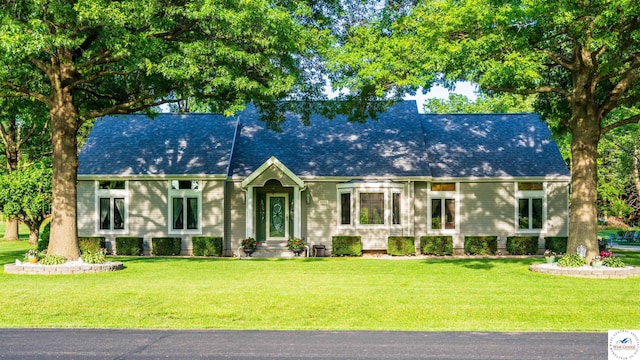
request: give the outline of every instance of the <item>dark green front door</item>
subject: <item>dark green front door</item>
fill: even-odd
[[[289,219],[288,213],[289,211],[288,194],[284,193],[280,194],[271,194],[267,195],[267,217],[266,222],[267,236],[267,240],[272,239],[287,239],[289,235]]]

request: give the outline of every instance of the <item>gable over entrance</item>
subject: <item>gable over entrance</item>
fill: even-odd
[[[246,218],[246,237],[251,237],[263,241],[275,240],[284,241],[291,237],[301,237],[301,192],[306,189],[306,184],[275,157],[272,156],[240,184],[245,193]]]

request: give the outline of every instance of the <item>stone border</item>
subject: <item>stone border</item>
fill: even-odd
[[[122,262],[107,262],[103,264],[72,264],[50,265],[28,264],[4,264],[4,272],[8,274],[19,274],[42,275],[55,275],[74,274],[89,273],[108,272],[121,270],[125,267]]]
[[[559,275],[575,277],[592,278],[600,278],[604,279],[611,278],[624,278],[640,276],[640,267],[627,266],[623,268],[609,268],[611,267],[594,268],[590,266],[585,266],[573,268],[558,267],[557,263],[548,264],[545,263],[541,264],[535,264],[530,266],[530,271],[553,275]]]

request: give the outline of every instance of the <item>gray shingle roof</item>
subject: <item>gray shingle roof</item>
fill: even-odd
[[[396,104],[378,116],[378,121],[370,120],[365,123],[351,123],[342,115],[331,120],[319,115],[312,115],[310,126],[303,125],[296,114],[288,113],[280,134],[270,130],[259,120],[257,110],[252,105],[232,119],[216,115],[192,114],[186,115],[162,114],[153,119],[140,115],[103,118],[97,121],[80,155],[79,175],[164,175],[215,174],[247,177],[273,155],[298,176],[378,177],[429,177],[568,176],[568,171],[546,126],[536,115],[521,114],[501,115],[448,115],[418,114],[415,102],[407,101]],[[237,138],[234,145],[236,118],[239,122]],[[234,154],[229,164],[232,148]]]
[[[431,172],[434,177],[491,177],[512,176],[517,177],[558,176],[568,176],[569,172],[545,123],[541,121],[537,115],[529,114],[485,114],[439,115],[425,114],[423,123],[426,142],[426,148],[431,164]]]
[[[152,119],[142,114],[123,116],[111,116],[98,119],[92,129],[86,143],[79,154],[79,175],[206,175],[226,175],[235,131],[236,119],[217,115],[199,114],[182,115],[178,114],[161,114]]]

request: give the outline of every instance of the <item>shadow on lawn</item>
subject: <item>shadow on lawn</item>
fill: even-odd
[[[537,257],[519,258],[484,257],[439,257],[435,258],[431,258],[424,260],[423,264],[427,265],[435,263],[444,263],[463,267],[468,269],[481,270],[490,270],[496,267],[497,264],[502,264],[506,263],[511,264],[519,264],[527,266],[535,263],[544,261],[545,260]]]

